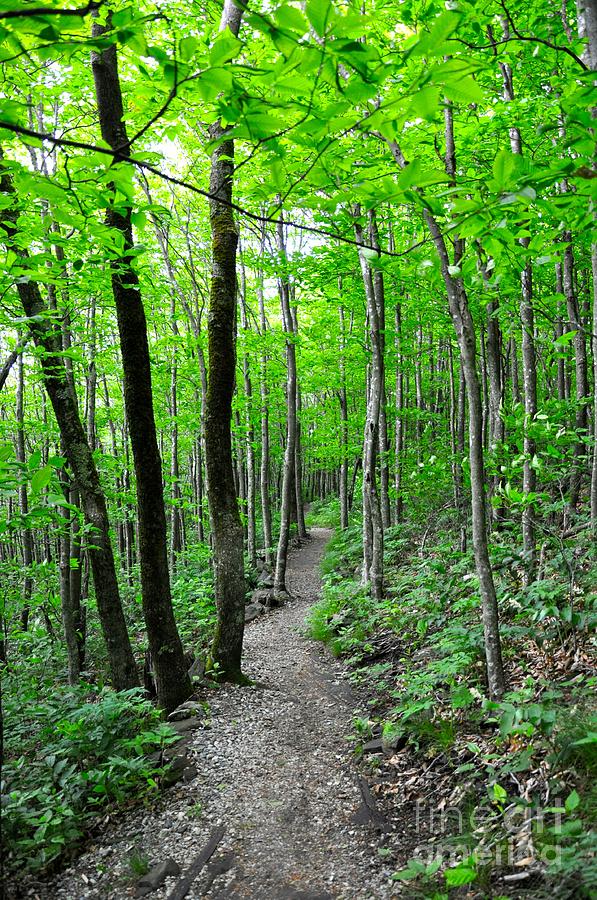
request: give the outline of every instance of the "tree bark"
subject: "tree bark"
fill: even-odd
[[[30,607],[33,588],[33,581],[31,567],[34,559],[33,550],[33,537],[31,529],[27,524],[28,508],[28,497],[27,484],[24,478],[26,467],[24,406],[24,377],[23,354],[18,355],[17,370],[16,411],[17,428],[16,433],[16,458],[22,469],[19,490],[19,505],[20,513],[24,523],[22,528],[23,564],[24,575],[23,582],[23,605],[20,616],[20,624],[23,631],[27,631],[30,614]]]
[[[572,247],[572,234],[566,231],[562,239],[566,242],[563,261],[563,286],[570,329],[575,331],[573,341],[575,356],[576,406],[575,427],[578,437],[574,450],[574,459],[570,477],[569,500],[569,512],[576,511],[579,501],[587,450],[586,441],[588,426],[588,398],[589,394],[588,367],[585,330],[581,318],[574,282],[574,259]]]
[[[286,400],[287,407],[286,442],[284,460],[280,519],[280,528],[276,559],[276,567],[274,583],[276,592],[286,592],[286,570],[294,484],[297,412],[297,378],[293,320],[290,304],[290,287],[288,279],[284,228],[281,215],[277,227],[277,243],[282,270],[279,277],[279,291],[283,326],[286,338],[286,357],[287,367]]]
[[[344,531],[348,526],[349,509],[348,498],[348,416],[346,374],[346,331],[344,307],[341,305],[339,309],[340,335],[340,376],[341,380],[339,396],[341,422],[340,426],[341,432],[340,436],[341,452],[339,498],[340,496],[340,528]],[[339,277],[339,291],[342,292],[342,281]]]
[[[382,600],[384,593],[383,551],[383,524],[381,506],[376,474],[376,465],[379,443],[379,429],[380,409],[383,397],[384,373],[384,363],[379,311],[380,294],[375,292],[374,281],[369,264],[361,249],[364,244],[363,229],[358,219],[361,209],[356,205],[354,212],[356,241],[359,246],[359,258],[366,296],[371,352],[370,373],[363,450],[363,510],[364,526],[370,530],[370,555],[364,548],[364,583],[370,586],[372,598]],[[365,545],[369,535],[365,535]]]
[[[210,220],[212,239],[212,263],[208,320],[208,379],[206,405],[206,457],[208,493],[213,542],[214,585],[217,610],[217,623],[211,649],[211,664],[217,667],[219,675],[228,680],[242,681],[241,663],[244,629],[245,585],[243,547],[243,532],[234,485],[231,428],[232,402],[235,379],[236,263],[238,233],[230,204],[232,196],[234,144],[219,121],[210,126],[210,139],[218,144],[211,157],[210,192],[213,198],[210,202]],[[219,31],[229,28],[233,35],[238,35],[243,10],[231,0],[225,0]]]
[[[20,281],[16,288],[25,313],[29,320],[28,325],[35,344],[39,349],[44,384],[56,417],[67,459],[76,479],[81,496],[86,523],[93,529],[89,555],[94,581],[99,616],[108,656],[111,680],[115,690],[124,690],[138,685],[138,675],[121,604],[111,542],[106,503],[93,457],[82,423],[63,360],[55,326],[49,322],[38,285],[33,281]],[[4,208],[0,224],[4,232],[3,242],[18,256],[27,261],[28,255],[13,239],[17,236],[17,209]],[[14,188],[9,174],[4,169],[0,183],[0,192],[14,196]]]
[[[523,465],[523,491],[525,502],[522,513],[522,532],[525,563],[525,584],[530,584],[535,576],[536,568],[536,545],[534,521],[534,503],[528,499],[536,490],[536,472],[535,463],[536,443],[532,435],[532,428],[537,412],[537,383],[532,269],[531,262],[527,258],[521,273],[521,292],[520,315],[522,327],[522,357],[525,413],[523,435],[524,460]],[[499,63],[502,74],[504,99],[514,101],[513,77],[511,68],[508,63]],[[522,141],[518,126],[509,127],[509,135],[512,154],[522,155]],[[520,245],[526,253],[530,242],[528,237],[520,238]],[[502,23],[504,38],[509,38],[509,26],[505,18]]]
[[[262,517],[263,539],[266,565],[272,570],[274,563],[272,537],[272,520],[270,496],[270,449],[268,388],[267,377],[268,373],[267,334],[267,320],[265,312],[265,305],[263,279],[263,273],[261,269],[257,271],[256,284],[256,291],[258,300],[260,323],[261,349],[260,360],[260,398],[261,440],[260,491]],[[262,230],[260,252],[262,256],[265,249],[265,225]]]
[[[114,196],[106,215],[106,224],[122,236],[123,252],[111,260],[112,288],[116,309],[124,378],[124,402],[134,461],[138,510],[138,539],[143,609],[159,706],[171,711],[190,695],[192,688],[172,607],[168,562],[167,534],[161,458],[157,439],[152,396],[151,368],[146,320],[137,274],[133,264],[134,248],[130,207],[117,207]],[[118,70],[116,43],[101,51],[92,51],[92,66],[102,138],[115,151],[128,152],[128,142]],[[92,35],[102,37],[110,33],[110,27],[94,22]]]
[[[491,698],[500,699],[506,690],[502,658],[497,599],[488,548],[483,443],[483,418],[481,400],[481,392],[476,360],[476,339],[473,321],[467,296],[462,278],[450,274],[451,264],[444,237],[437,221],[426,207],[424,217],[436,250],[447,295],[450,313],[458,341],[466,385],[469,410],[469,455],[471,479],[471,502],[474,555],[480,586],[488,689]],[[404,168],[407,163],[398,144],[392,141],[389,145],[398,167]],[[456,238],[455,259],[459,264],[463,248],[461,240]],[[447,137],[453,141],[451,132]]]
[[[246,436],[247,499],[247,551],[250,564],[254,569],[257,563],[256,548],[256,488],[255,437],[253,419],[253,388],[250,367],[250,359],[249,354],[245,348],[242,362],[246,410],[245,418]],[[249,331],[249,324],[247,312],[246,283],[244,267],[241,263],[241,283],[240,296],[241,326],[246,335]]]

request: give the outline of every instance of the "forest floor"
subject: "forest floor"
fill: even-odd
[[[245,636],[245,671],[256,683],[248,688],[226,685],[210,691],[201,727],[193,732],[187,752],[197,768],[193,778],[167,789],[151,807],[139,808],[108,823],[71,867],[48,883],[36,885],[26,896],[69,900],[136,897],[140,872],[172,858],[185,874],[218,825],[226,830],[210,862],[204,866],[187,894],[188,898],[254,898],[258,900],[304,900],[386,898],[399,893],[383,853],[385,836],[347,740],[359,704],[329,652],[305,637],[305,614],[320,592],[319,563],[332,532],[313,528],[310,540],[290,556],[287,578],[291,601],[248,626]],[[180,877],[169,876],[163,886],[149,894],[156,900],[169,897]]]

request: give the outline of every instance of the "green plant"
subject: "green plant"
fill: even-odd
[[[33,870],[40,869],[56,859],[66,846],[71,847],[82,837],[97,808],[110,804],[117,804],[132,796],[141,796],[156,789],[156,766],[148,760],[148,754],[178,740],[178,733],[160,720],[160,713],[145,700],[140,688],[118,693],[106,689],[94,696],[88,688],[65,692],[54,698],[47,708],[39,702],[37,717],[42,723],[34,741],[24,747],[26,753],[6,759],[2,772],[3,832],[8,870],[17,870],[25,866]],[[16,710],[10,707],[9,716],[14,718]]]
[[[200,819],[203,814],[203,806],[201,802],[198,801],[188,808],[187,813],[188,817],[194,819]]]
[[[339,499],[335,497],[331,497],[323,500],[317,500],[310,504],[306,519],[306,527],[338,528],[340,524],[340,508]]]
[[[132,874],[135,878],[139,878],[144,875],[149,871],[150,865],[148,856],[143,851],[136,847],[129,853],[127,861],[128,866]]]

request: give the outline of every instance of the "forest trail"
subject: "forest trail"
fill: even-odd
[[[151,811],[141,810],[109,827],[98,841],[40,896],[59,898],[122,898],[135,895],[136,880],[131,872],[131,857],[136,854],[153,865],[172,857],[185,873],[218,824],[226,831],[210,863],[197,878],[187,896],[191,898],[254,898],[258,900],[361,900],[392,897],[392,887],[377,848],[381,839],[370,826],[350,821],[363,803],[346,736],[350,731],[356,701],[328,654],[303,635],[307,607],[316,599],[320,588],[319,564],[331,531],[313,528],[311,540],[290,555],[287,582],[293,599],[283,607],[249,625],[245,635],[245,672],[257,681],[255,688],[222,687],[210,697],[210,725],[194,731],[189,753],[194,759],[198,775],[189,783],[181,782],[164,794]],[[178,879],[170,876],[164,886],[148,895],[156,900],[167,899]]]

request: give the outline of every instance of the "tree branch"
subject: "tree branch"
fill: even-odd
[[[24,341],[15,348],[10,354],[6,362],[0,371],[0,391],[4,386],[12,367],[25,348],[29,340],[28,336]]]
[[[115,150],[85,142],[62,138],[40,132],[12,123],[0,120],[0,129],[5,129],[21,136],[49,142],[53,145],[94,152],[110,157],[116,162],[125,162],[151,173],[168,183],[178,186],[211,200],[216,200],[229,207],[239,214],[253,221],[277,225],[281,221],[279,217],[262,215],[251,211],[235,203],[224,200],[210,192],[174,176],[169,175],[151,164],[135,158],[119,149]],[[297,230],[322,236],[353,246],[359,246],[355,240],[340,233],[290,220],[284,220],[284,224]],[[373,250],[379,255],[397,258],[401,258],[429,242],[429,238],[423,238],[401,252],[379,249],[368,244],[363,245],[366,249]]]

